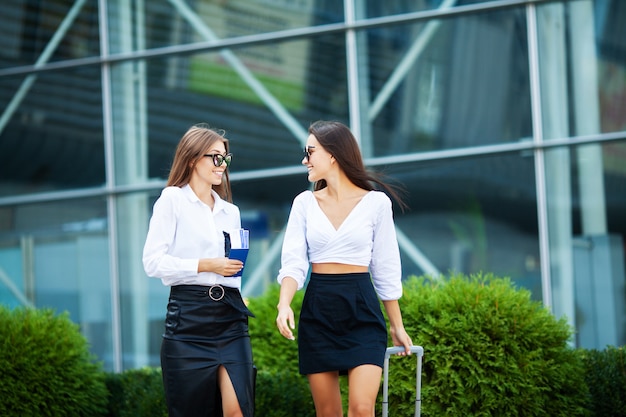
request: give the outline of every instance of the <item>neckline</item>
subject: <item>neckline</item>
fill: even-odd
[[[369,195],[374,191],[369,191],[361,197],[361,198],[354,206],[341,222],[337,228],[333,224],[330,219],[320,205],[318,200],[312,191],[311,192],[312,198],[314,199],[316,206],[326,220],[329,225],[333,230],[334,232],[338,232],[343,226],[366,198]]]

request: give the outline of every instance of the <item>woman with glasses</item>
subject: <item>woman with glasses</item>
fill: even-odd
[[[402,293],[400,256],[395,231],[390,196],[404,207],[396,192],[376,175],[366,170],[355,138],[346,126],[337,122],[317,121],[310,126],[302,163],[307,167],[309,181],[314,183],[314,191],[304,191],[294,199],[284,237],[280,270],[277,278],[281,285],[276,326],[284,337],[294,340],[295,321],[291,303],[296,291],[303,288],[310,267],[310,276],[303,302],[298,325],[299,372],[308,378],[317,416],[343,416],[338,376],[347,374],[349,393],[348,416],[374,416],[376,398],[379,388],[387,342],[387,331],[379,300],[383,303],[390,322],[390,333],[393,345],[405,347],[401,355],[410,354],[411,339],[404,328],[398,301]],[[374,184],[386,191],[376,191]]]
[[[149,276],[159,278],[170,290],[161,349],[161,362],[167,407],[170,417],[227,416],[253,417],[254,407],[254,373],[251,345],[248,330],[248,317],[253,316],[244,303],[240,293],[241,277],[232,277],[244,268],[241,261],[228,258],[227,231],[241,228],[240,211],[232,202],[228,171],[232,156],[228,151],[228,141],[222,133],[201,124],[190,128],[181,139],[177,147],[166,187],[155,202],[143,253],[144,269]]]

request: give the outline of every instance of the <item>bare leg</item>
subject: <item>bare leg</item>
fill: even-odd
[[[316,417],[343,417],[343,412],[341,398],[338,372],[325,372],[323,373],[308,374],[308,379],[316,411]]]
[[[348,374],[349,394],[348,417],[374,417],[375,413],[375,406],[377,394],[380,386],[382,373],[382,368],[374,365],[362,365],[350,370]]]
[[[218,379],[221,393],[223,413],[224,417],[243,417],[243,415],[231,380],[229,374],[224,366],[220,366],[218,372]]]

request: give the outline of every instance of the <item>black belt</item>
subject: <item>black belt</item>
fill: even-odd
[[[211,300],[217,302],[222,302],[231,306],[249,316],[254,317],[254,315],[245,305],[237,288],[230,287],[218,284],[208,286],[196,285],[180,285],[172,286],[169,293],[175,298],[192,300],[197,299],[201,299],[207,297]]]

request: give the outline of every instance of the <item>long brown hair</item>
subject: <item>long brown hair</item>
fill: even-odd
[[[326,151],[330,153],[338,163],[340,167],[351,182],[357,186],[369,191],[377,189],[374,185],[375,184],[384,190],[400,207],[403,212],[408,207],[400,196],[401,188],[384,182],[381,174],[369,171],[365,168],[360,150],[357,142],[354,136],[348,127],[340,122],[319,120],[313,123],[309,127],[308,132],[314,136]],[[315,182],[314,186],[314,190],[320,190],[327,186],[327,182],[323,179]]]
[[[208,152],[216,141],[223,141],[227,154],[229,150],[228,140],[224,137],[224,131],[214,129],[205,124],[198,124],[189,128],[180,140],[176,149],[170,173],[167,182],[167,186],[174,186],[181,187],[188,184],[191,178],[195,165],[204,154]],[[232,202],[232,195],[229,177],[227,169],[224,173],[221,184],[212,187],[220,197],[227,201]]]

